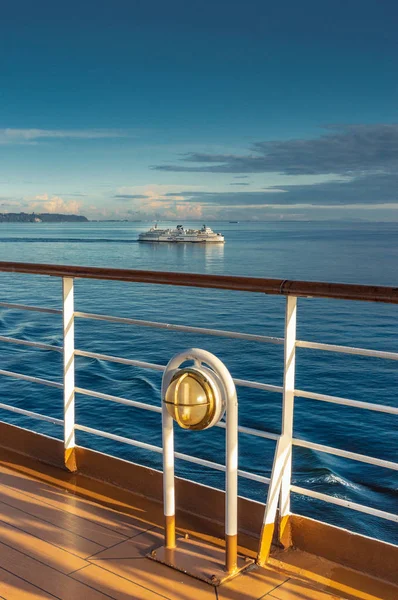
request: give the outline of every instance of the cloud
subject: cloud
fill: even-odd
[[[156,165],[152,168],[163,171],[225,173],[264,173],[275,172],[291,175],[307,175],[334,174],[349,176],[378,171],[392,172],[398,169],[398,124],[380,124],[368,125],[352,125],[328,126],[324,134],[315,138],[266,141],[255,143],[251,149],[251,153],[246,155],[226,154],[210,154],[193,152],[182,156],[181,161],[186,164],[168,165]],[[185,163],[200,163],[195,165]]]
[[[15,209],[23,207],[23,205],[21,202],[17,201],[11,201],[5,198],[0,198],[0,200],[4,200],[4,201],[0,203],[0,207],[2,207],[6,208],[6,207]]]
[[[141,194],[120,194],[112,196],[116,199],[121,200],[140,199],[147,199],[148,197],[147,195]]]
[[[238,175],[233,177],[236,179],[245,179],[250,177],[247,175]]]
[[[232,186],[248,186],[251,184],[247,183],[243,183],[245,182],[240,183],[236,182],[236,183],[234,182],[229,184]]]
[[[154,218],[173,219],[194,219],[202,217],[203,209],[202,205],[193,198],[187,199],[191,192],[183,193],[179,191],[171,191],[169,186],[154,184],[137,189],[126,187],[121,187],[113,197],[117,201],[130,201],[129,209],[126,214],[136,217],[151,219]]]
[[[75,192],[77,193],[57,193],[54,195],[60,196],[77,197],[85,197],[88,195],[85,193],[81,193]]]
[[[4,128],[0,130],[0,144],[23,144],[36,143],[40,140],[57,139],[78,139],[82,140],[122,138],[133,137],[133,133],[124,130],[102,129],[40,129],[32,128],[28,129],[8,128]]]
[[[344,207],[344,205],[395,205],[398,201],[398,172],[394,173],[373,173],[359,176],[348,181],[344,180],[302,185],[286,185],[282,187],[269,187],[259,191],[215,192],[187,191],[181,193],[186,199],[206,205],[213,205],[221,207],[244,206],[248,207],[277,205],[282,206],[303,205]]]
[[[29,204],[29,210],[52,213],[71,214],[79,214],[81,206],[81,202],[74,200],[65,201],[65,200],[58,196],[49,197],[48,194],[36,195],[33,200]]]

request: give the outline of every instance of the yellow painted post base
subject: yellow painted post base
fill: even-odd
[[[266,564],[268,560],[270,554],[271,546],[273,538],[275,526],[273,522],[268,524],[263,524],[260,540],[261,540],[258,556],[256,561],[258,565],[262,566]]]
[[[290,548],[292,545],[292,539],[291,522],[290,515],[287,515],[280,518],[279,525],[279,541],[281,545],[282,545],[284,549]]]
[[[237,535],[226,535],[226,552],[225,565],[227,573],[233,574],[237,569]]]
[[[74,448],[65,449],[64,452],[64,462],[66,469],[70,471],[70,472],[74,472],[77,471],[77,467],[76,456],[75,448],[73,447]]]
[[[255,568],[254,561],[246,557],[238,555],[235,559],[236,567],[233,572],[227,572],[226,565],[225,549],[200,540],[194,540],[187,537],[177,539],[177,544],[175,548],[169,548],[162,546],[153,550],[147,557],[209,584],[216,587],[229,580],[237,576],[244,571]]]
[[[175,515],[169,516],[165,516],[165,547],[169,549],[173,549],[176,545],[175,522]]]

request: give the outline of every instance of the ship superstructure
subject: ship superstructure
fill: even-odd
[[[224,243],[225,241],[224,236],[220,233],[216,233],[209,227],[204,224],[201,229],[186,229],[181,225],[177,225],[175,229],[159,229],[156,224],[149,231],[140,234],[138,238],[140,242],[150,242],[189,243]]]

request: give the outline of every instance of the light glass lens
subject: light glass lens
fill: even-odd
[[[206,419],[208,413],[210,401],[205,389],[197,379],[189,373],[181,374],[181,375],[172,381],[167,390],[165,399],[168,412],[177,422],[182,428],[188,428],[197,425]]]

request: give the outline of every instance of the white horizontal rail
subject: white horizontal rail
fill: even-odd
[[[398,360],[398,352],[391,352],[374,350],[355,347],[349,347],[340,345],[336,345],[312,342],[304,341],[297,341],[295,346],[299,347],[332,352],[348,354],[374,357],[378,358],[394,360]]]
[[[300,390],[295,390],[295,396],[303,398],[317,400],[332,403],[343,405],[351,406],[357,408],[371,410],[391,414],[398,415],[398,408],[385,405],[371,403],[360,401],[352,400],[344,398],[339,397]]]
[[[247,427],[243,426],[238,426],[238,432],[240,433],[247,434],[253,436],[277,441],[280,437],[279,434],[276,434],[268,432]],[[226,428],[226,424],[223,420],[215,425],[216,426],[224,429]]]
[[[162,365],[141,361],[129,359],[93,352],[75,349],[75,355],[90,358],[123,364],[142,368],[146,368],[163,372],[166,367]],[[239,386],[253,388],[271,392],[282,393],[283,389],[281,386],[277,386],[241,379],[233,379],[234,383]]]
[[[324,501],[333,504],[341,506],[391,521],[398,522],[398,515],[393,514],[388,512],[358,504],[348,500],[332,496],[297,486],[293,485],[292,484],[291,489],[292,492]]]
[[[62,310],[58,309],[54,309],[42,307],[33,306],[20,304],[14,304],[10,303],[0,302],[0,307],[3,307],[18,310],[23,310],[37,312],[52,314],[62,314]]]
[[[157,322],[105,315],[101,314],[81,312],[82,311],[75,311],[75,317],[104,321],[122,324],[134,325],[189,333],[209,335],[220,337],[232,338],[250,341],[282,345],[285,339],[276,337],[251,334],[222,330],[181,325],[179,324],[170,324],[162,322]]]
[[[81,350],[75,349],[75,356],[79,356],[112,362],[143,368],[160,371],[164,371],[166,367],[162,365],[136,360],[122,358],[109,355]]]
[[[37,342],[34,342],[17,338],[8,337],[4,336],[0,336],[0,342],[13,343],[13,344],[22,345],[28,346],[44,350],[62,352],[63,350],[62,346],[51,345]]]
[[[368,456],[340,449],[298,439],[293,439],[293,444],[296,446],[308,448],[313,450],[335,455],[349,459],[366,463],[385,468],[393,470],[398,470],[398,463]]]
[[[27,381],[61,389],[63,389],[63,384],[52,381],[46,379],[30,376],[24,375],[20,373],[13,372],[4,370],[0,370],[0,375],[4,375],[10,377]]]
[[[75,387],[75,393],[89,396],[113,402],[122,404],[133,407],[155,412],[159,413],[163,412],[160,406],[152,405],[145,403],[140,402],[126,399],[121,397],[103,393],[94,391],[79,387]]]
[[[163,453],[163,448],[161,447],[120,436],[92,428],[82,425],[76,424],[75,429],[101,437],[107,438],[118,442],[123,443],[143,449],[161,454]],[[224,465],[196,457],[190,456],[179,452],[175,452],[175,458],[189,462],[212,469],[225,472],[226,468]],[[238,473],[239,476],[244,478],[254,480],[263,483],[268,484],[270,480],[268,478],[248,472],[239,470]]]
[[[294,445],[303,447],[339,456],[353,460],[359,461],[394,470],[398,470],[398,463],[393,462],[380,459],[339,449],[298,439],[293,439]],[[127,399],[121,397],[82,388],[76,386],[75,392],[81,394],[130,406],[137,408],[154,412],[160,414],[162,409],[158,406]],[[280,435],[242,426],[238,426],[238,432],[277,441]],[[218,427],[225,429],[226,425],[223,421],[217,424]]]
[[[137,401],[125,399],[125,398],[91,390],[79,387],[75,387],[75,392],[80,394],[118,403],[133,407],[158,413],[160,414],[162,410],[160,406],[144,403]],[[280,435],[242,426],[238,426],[238,432],[254,436],[274,440],[278,440]],[[221,421],[214,426],[225,429],[226,425],[225,422]]]
[[[147,450],[159,453],[163,452],[163,448],[154,445],[130,439],[125,437],[99,430],[79,424],[75,424],[75,430],[79,430],[88,433],[101,437],[113,440],[122,443]]]
[[[239,379],[234,378],[233,380],[235,384],[239,386],[257,389],[277,393],[283,393],[283,386],[277,386],[269,384],[265,384],[249,380]]]
[[[35,419],[51,423],[57,425],[63,425],[63,420],[51,417],[16,407],[11,406],[6,404],[0,403],[0,409],[1,409],[26,416]]]

